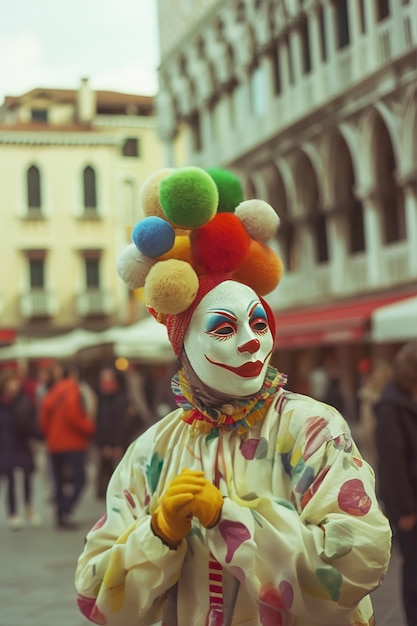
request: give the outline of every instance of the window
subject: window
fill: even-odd
[[[279,46],[277,43],[272,53],[273,78],[273,87],[275,95],[279,95],[282,90],[281,80],[280,65],[280,59]]]
[[[87,257],[85,260],[85,271],[86,285],[87,289],[98,289],[100,286],[100,274],[99,257],[91,258]]]
[[[28,169],[27,176],[27,201],[29,209],[40,209],[41,205],[40,173],[38,168],[36,166],[32,166]]]
[[[347,46],[350,41],[349,30],[348,15],[347,4],[347,0],[338,0],[335,6],[336,10],[337,27],[338,41],[338,48],[340,49]]]
[[[139,155],[139,142],[138,138],[127,138],[124,143],[123,146],[122,151],[122,155],[126,157],[138,157]]]
[[[304,74],[309,73],[311,70],[310,40],[309,35],[309,27],[307,19],[303,16],[300,26],[300,32],[302,44],[302,69]]]
[[[348,215],[350,246],[350,253],[356,253],[365,251],[365,237],[364,220],[362,203],[354,197],[352,192],[350,209]]]
[[[366,21],[364,4],[364,0],[358,0],[359,6],[360,30],[363,35],[366,31]]]
[[[327,60],[326,37],[325,26],[323,6],[319,5],[318,10],[319,27],[320,33],[320,47],[321,59],[323,62]]]
[[[327,234],[326,216],[322,212],[318,211],[314,217],[314,221],[313,226],[316,249],[316,261],[319,263],[325,263],[329,261]]]
[[[192,114],[190,121],[190,126],[192,137],[192,147],[193,151],[198,152],[202,151],[202,142],[201,129],[200,116],[197,111]]]
[[[87,210],[96,209],[97,205],[96,192],[96,177],[94,169],[89,166],[84,169],[83,174],[83,181],[84,203],[84,208]]]
[[[30,289],[44,289],[45,285],[45,269],[44,265],[45,263],[44,258],[28,258],[29,266],[29,279]]]
[[[390,13],[389,4],[389,0],[377,0],[376,3],[376,12],[377,22],[381,21],[386,18],[389,17]]]
[[[48,113],[47,109],[32,109],[31,112],[31,117],[32,121],[43,122],[47,122],[48,120]]]

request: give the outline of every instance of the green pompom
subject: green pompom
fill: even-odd
[[[167,219],[176,226],[187,229],[195,229],[209,222],[216,213],[218,202],[218,191],[212,177],[202,169],[197,167],[183,167],[177,169],[160,181],[159,188],[159,202]]]
[[[230,171],[218,168],[210,168],[206,170],[213,179],[217,187],[219,195],[219,200],[217,212],[234,212],[235,208],[243,201],[244,197],[243,189],[240,180]]]

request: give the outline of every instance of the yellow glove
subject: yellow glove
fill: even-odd
[[[175,477],[163,495],[157,508],[152,516],[151,525],[154,533],[165,543],[174,549],[178,545],[191,529],[191,522],[193,515],[193,510],[192,505],[195,494],[203,489],[205,479],[203,472],[192,472],[189,470],[183,470],[181,474]]]
[[[223,502],[223,498],[218,488],[211,483],[208,479],[204,479],[204,485],[200,492],[195,493],[191,505],[193,513],[199,520],[202,525],[206,528],[210,528],[216,525],[220,518]]]

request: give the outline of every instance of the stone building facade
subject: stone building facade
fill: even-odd
[[[140,217],[139,203],[141,184],[152,173],[164,165],[164,147],[157,139],[153,97],[93,90],[85,78],[76,90],[38,88],[19,96],[8,96],[0,109],[0,199],[2,218],[0,257],[1,274],[0,289],[0,343],[11,343],[17,338],[49,337],[76,328],[97,330],[137,320],[137,302],[116,274],[116,256],[129,240],[132,226]]]
[[[372,314],[380,306],[417,294],[417,0],[228,0],[205,2],[158,0],[162,60],[159,70],[158,120],[160,137],[169,147],[180,131],[186,136],[188,163],[202,167],[217,166],[231,169],[242,179],[247,197],[261,197],[274,207],[282,220],[275,243],[286,265],[285,277],[269,299],[277,315],[279,359],[293,377],[294,386],[305,391],[308,371],[331,351],[343,372],[346,396],[353,398],[358,362],[365,357],[390,355],[398,346],[393,342],[375,346],[371,341]]]

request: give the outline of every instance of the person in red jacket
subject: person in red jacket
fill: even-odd
[[[53,371],[52,384],[45,394],[40,407],[40,428],[45,440],[46,447],[50,457],[51,467],[55,490],[56,516],[57,527],[70,529],[75,527],[72,517],[76,505],[80,497],[86,482],[85,460],[86,450],[95,429],[95,423],[89,419],[83,406],[80,389],[77,381],[68,374],[61,365],[55,364]],[[67,489],[68,478],[71,482],[71,489]]]

